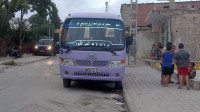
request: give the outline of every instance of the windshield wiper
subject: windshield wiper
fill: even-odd
[[[80,46],[70,47],[66,47],[62,46],[66,49],[68,50],[64,52],[67,53],[69,52],[74,48],[78,49],[85,46]]]
[[[101,48],[114,54],[115,55],[117,55],[117,53],[109,49],[104,47],[99,47]]]

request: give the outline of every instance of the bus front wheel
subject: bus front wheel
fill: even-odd
[[[71,80],[69,79],[63,79],[63,85],[66,89],[67,88],[71,86]]]
[[[118,81],[116,82],[115,83],[115,89],[122,90],[123,86],[122,88],[122,81]]]

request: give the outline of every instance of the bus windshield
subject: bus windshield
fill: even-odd
[[[81,18],[76,18],[72,19],[67,19],[64,24],[63,29],[61,40],[61,44],[62,48],[73,50],[78,50],[97,51],[105,51],[105,47],[107,50],[114,51],[121,51],[125,49],[125,48],[124,27],[122,21],[118,20],[110,19],[105,19]]]

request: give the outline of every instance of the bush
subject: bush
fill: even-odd
[[[14,62],[14,60],[7,62],[1,64],[5,65],[16,66],[18,64]]]

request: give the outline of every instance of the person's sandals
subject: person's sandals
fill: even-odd
[[[178,81],[176,84],[180,84]]]
[[[181,90],[183,88],[179,87],[177,88]]]
[[[168,82],[171,83],[175,83],[172,81]]]
[[[187,90],[190,90],[190,87],[187,87]]]

